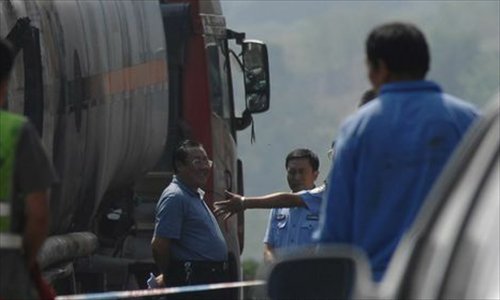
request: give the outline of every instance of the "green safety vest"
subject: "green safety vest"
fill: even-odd
[[[5,236],[11,236],[10,231],[11,233],[11,217],[13,193],[14,183],[13,185],[14,165],[17,147],[23,126],[26,121],[25,117],[0,110],[0,233],[0,237],[5,243]]]

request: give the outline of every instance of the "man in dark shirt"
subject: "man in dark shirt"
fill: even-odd
[[[36,268],[36,256],[47,235],[49,218],[48,193],[49,187],[56,179],[56,175],[34,128],[24,117],[5,111],[8,80],[14,61],[14,56],[7,42],[0,40],[0,253],[0,299],[35,299],[39,297],[29,272]]]

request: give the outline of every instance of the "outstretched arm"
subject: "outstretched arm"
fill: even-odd
[[[216,208],[214,212],[217,216],[224,216],[225,220],[234,214],[246,210],[244,209],[259,208],[269,208],[292,207],[305,206],[305,204],[298,194],[288,193],[275,193],[257,197],[244,197],[240,195],[225,191],[225,193],[227,200],[215,202]]]

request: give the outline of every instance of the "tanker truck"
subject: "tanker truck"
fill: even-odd
[[[243,193],[243,164],[237,153],[237,132],[252,124],[252,114],[266,111],[269,107],[270,86],[267,48],[263,42],[245,39],[245,34],[227,28],[219,0],[86,1],[56,0],[37,1],[3,0],[0,4],[0,37],[8,39],[16,50],[16,60],[9,87],[7,110],[26,115],[34,124],[59,175],[59,182],[51,188],[50,205],[51,221],[50,234],[38,258],[46,279],[51,282],[59,293],[70,293],[143,288],[146,275],[154,269],[150,246],[154,223],[154,209],[161,191],[171,180],[173,173],[171,161],[172,152],[181,140],[188,138],[201,142],[214,162],[214,167],[206,188],[205,202],[213,209],[213,202],[222,199],[225,190]],[[243,250],[244,220],[241,214],[219,223],[228,244],[230,261],[231,281],[241,279],[240,255]],[[241,70],[245,96],[238,105],[245,108],[237,113],[234,97],[232,68]]]

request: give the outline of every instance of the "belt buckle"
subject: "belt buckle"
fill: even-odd
[[[192,263],[189,261],[188,261],[184,262],[185,279],[186,283],[190,283],[192,271]]]

